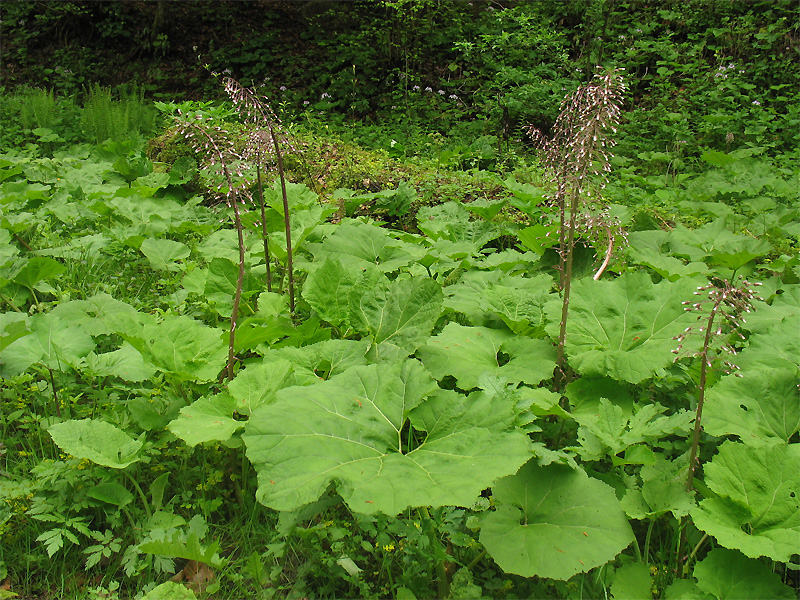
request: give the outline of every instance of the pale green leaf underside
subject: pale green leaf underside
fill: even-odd
[[[327,381],[310,386],[287,388],[278,392],[276,402],[261,407],[252,414],[244,435],[248,456],[259,474],[258,499],[266,505],[277,510],[291,510],[318,499],[332,481],[350,507],[357,512],[396,514],[409,506],[469,505],[481,490],[489,486],[496,478],[515,471],[530,455],[528,437],[512,429],[513,414],[508,410],[505,428],[481,424],[490,401],[469,403],[455,393],[438,391],[434,381],[416,361],[406,361],[400,364],[384,364],[355,367]],[[420,445],[410,452],[404,449],[406,438],[401,436],[407,415],[422,411],[415,424],[433,423]]]
[[[119,469],[124,468],[139,460],[138,452],[142,446],[142,442],[134,439],[113,425],[104,421],[86,419],[82,420],[70,420],[51,426],[48,430],[55,443],[61,450],[78,458],[87,459],[100,465]]]
[[[578,573],[587,571],[609,561],[633,541],[633,533],[612,488],[597,480],[589,478],[583,473],[561,465],[538,466],[535,461],[529,461],[516,475],[502,479],[494,485],[493,495],[500,508],[484,517],[480,540],[498,565],[505,571],[528,577],[537,576],[565,580]]]

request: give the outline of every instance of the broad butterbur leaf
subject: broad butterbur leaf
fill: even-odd
[[[183,266],[176,262],[188,257],[190,253],[190,249],[184,244],[170,240],[147,238],[141,244],[140,249],[150,262],[152,267],[157,270],[172,271],[178,271],[183,270]]]
[[[719,543],[728,548],[737,549],[750,558],[764,556],[786,563],[798,550],[800,539],[800,471],[797,467],[800,462],[800,444],[793,444],[754,448],[728,441],[721,446],[719,452],[705,468],[705,484],[718,496],[705,499],[690,513],[696,526],[716,538]]]
[[[800,393],[798,389],[800,370],[793,368],[770,368],[766,365],[757,370],[749,368],[741,377],[727,376],[707,391],[703,427],[706,432],[714,436],[737,435],[742,442],[751,446],[773,445],[786,443],[800,428]]]
[[[29,318],[31,334],[22,336],[6,346],[0,353],[0,377],[10,377],[20,374],[34,364],[40,363],[55,371],[65,371],[70,367],[76,367],[87,354],[95,348],[95,343],[89,334],[81,327],[74,326],[50,313],[38,313]]]
[[[159,585],[143,596],[141,600],[196,600],[196,596],[190,589],[185,586],[175,582],[168,581]]]
[[[374,276],[367,273],[358,279],[350,291],[349,299],[350,307],[350,324],[358,331],[368,335],[374,346],[381,344],[396,348],[399,355],[408,355],[414,352],[429,335],[441,311],[442,291],[441,285],[429,278],[398,279],[391,281],[381,274]]]
[[[138,350],[146,360],[159,369],[183,380],[209,381],[215,379],[224,366],[227,356],[227,348],[222,339],[222,331],[216,328],[210,328],[188,317],[167,317],[162,323],[147,323],[131,335],[123,335],[128,342]]]
[[[467,327],[450,322],[440,334],[431,338],[426,345],[418,350],[418,355],[429,371],[439,380],[450,374],[455,377],[460,388],[466,390],[477,387],[479,378],[483,375],[501,377],[513,384],[523,382],[533,386],[551,376],[556,365],[555,352],[551,344],[544,340],[516,336],[511,332],[481,327]],[[507,354],[508,358],[501,358],[501,354]]]
[[[564,580],[608,562],[634,540],[632,530],[611,487],[578,471],[565,466],[553,464],[541,468],[532,459],[515,475],[501,479],[493,486],[493,496],[499,508],[484,518],[479,539],[497,564],[505,571],[528,577],[536,576]]]
[[[693,574],[697,581],[697,588],[719,600],[795,600],[798,596],[790,587],[781,582],[779,575],[759,561],[743,556],[740,552],[723,548],[715,548],[700,562],[695,566]]]
[[[565,349],[571,365],[583,375],[604,376],[631,383],[638,383],[653,376],[657,370],[667,367],[674,359],[672,351],[679,345],[673,338],[683,332],[685,328],[696,323],[696,317],[684,310],[683,301],[692,299],[699,282],[689,279],[683,279],[676,282],[663,281],[655,285],[645,272],[633,272],[610,281],[585,279],[574,282],[571,296]],[[549,303],[546,308],[550,321],[547,332],[557,339],[561,310],[561,300]],[[696,343],[695,336],[690,336],[683,345],[685,349]]]
[[[169,423],[168,428],[172,433],[183,440],[190,446],[210,441],[228,441],[238,429],[244,426],[245,422],[234,420],[233,415],[237,402],[230,396],[226,394],[218,394],[208,398],[201,398],[181,409],[180,414],[176,419]]]
[[[139,451],[144,443],[140,440],[135,440],[124,432],[108,422],[90,419],[68,420],[51,426],[48,431],[56,444],[61,450],[78,458],[87,459],[99,465],[120,469],[140,460]]]
[[[366,353],[369,347],[369,339],[353,340],[331,339],[297,348],[289,346],[269,351],[264,355],[266,363],[272,368],[277,363],[288,361],[292,366],[294,381],[301,386],[316,383],[323,379],[328,379],[343,372],[355,366],[367,364]],[[273,386],[272,393],[276,392],[278,388]],[[279,387],[288,387],[288,383]]]
[[[644,600],[652,598],[653,577],[647,564],[639,562],[625,564],[616,570],[611,588],[611,593],[612,597],[618,600],[626,600],[633,599]]]
[[[251,364],[237,375],[228,385],[228,392],[235,401],[233,408],[241,414],[248,415],[263,404],[273,401],[278,390],[294,384],[294,368],[290,362],[281,358],[270,359],[261,363]]]
[[[124,380],[134,382],[147,380],[151,378],[156,370],[153,366],[146,363],[139,352],[126,342],[118,350],[100,354],[90,353],[84,358],[83,367],[94,376],[105,377],[119,377]]]
[[[690,510],[695,506],[694,493],[686,490],[686,481],[688,470],[688,457],[681,460],[669,460],[660,453],[654,453],[652,462],[643,466],[640,472],[642,482],[641,489],[629,488],[622,500],[622,505],[629,517],[636,519],[645,519],[655,517],[670,512],[676,517],[682,517],[688,515]]]
[[[87,496],[100,501],[117,506],[125,506],[134,500],[133,494],[120,484],[115,482],[109,482],[96,485],[91,488],[87,491]]]
[[[614,456],[636,444],[653,441],[677,433],[688,434],[694,414],[687,411],[680,411],[668,416],[661,416],[667,409],[657,403],[636,405],[633,416],[626,415],[622,408],[601,397],[597,415],[586,419],[582,414],[572,415],[581,424],[578,435],[581,446],[576,451],[586,460],[599,460],[608,455]]]
[[[302,296],[320,316],[324,320],[336,326],[340,325],[348,320],[350,314],[349,293],[356,281],[358,274],[351,268],[346,268],[339,260],[327,259],[322,266],[310,273],[302,289]]]
[[[280,389],[274,402],[253,411],[244,435],[248,456],[259,476],[258,500],[276,510],[292,510],[318,499],[332,482],[353,511],[368,513],[380,512],[393,515],[410,506],[470,505],[478,494],[497,478],[515,471],[530,455],[528,437],[514,429],[512,407],[493,406],[490,396],[482,395],[469,402],[462,396],[442,390],[419,363],[408,359],[400,363],[360,366],[315,385]],[[409,449],[405,429],[409,419],[420,443]],[[486,414],[493,414],[492,424],[486,422]]]
[[[409,264],[418,257],[405,250],[403,244],[391,238],[388,231],[377,226],[353,221],[340,224],[326,240],[324,244],[310,244],[309,248],[317,261],[324,261],[329,258],[340,261],[347,269],[358,269],[376,265],[381,271],[389,273]]]
[[[53,278],[63,273],[67,269],[61,263],[49,257],[36,256],[28,260],[23,268],[14,276],[13,281],[31,289],[38,283],[43,280]]]

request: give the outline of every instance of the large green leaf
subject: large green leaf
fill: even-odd
[[[752,559],[762,556],[785,562],[798,551],[800,537],[800,471],[797,467],[800,462],[800,444],[793,444],[754,448],[728,441],[721,446],[719,452],[705,468],[705,483],[717,496],[703,500],[691,514],[697,527],[715,537],[722,546],[740,550]]]
[[[515,475],[499,480],[493,488],[493,496],[499,508],[484,518],[479,539],[497,564],[505,571],[528,577],[537,576],[565,580],[578,573],[584,572],[608,562],[634,540],[633,533],[612,488],[580,471],[556,464],[540,467],[532,459]]]
[[[141,354],[128,343],[124,343],[118,350],[100,354],[88,353],[82,364],[92,375],[102,377],[110,376],[119,377],[124,380],[134,382],[147,380],[151,378],[155,372],[155,367],[145,362]]]
[[[169,581],[159,585],[143,596],[141,600],[196,600],[196,595],[187,587],[179,583]]]
[[[627,600],[634,599],[649,600],[652,598],[653,576],[648,565],[641,562],[627,563],[616,570],[611,588],[611,593],[612,597],[618,600]]]
[[[718,600],[796,600],[797,595],[790,587],[782,583],[779,575],[758,561],[746,557],[737,551],[720,548],[712,549],[704,559],[695,566],[693,573],[699,589],[710,594]]]
[[[533,386],[552,376],[556,364],[554,347],[548,341],[515,336],[512,332],[481,327],[466,327],[452,322],[447,324],[440,334],[431,338],[426,345],[418,349],[418,355],[429,371],[439,380],[449,375],[455,376],[459,388],[467,390],[477,387],[480,377],[486,375],[501,377],[513,384],[523,382]]]
[[[147,314],[137,312],[135,308],[129,304],[115,299],[108,294],[100,293],[83,300],[74,300],[58,304],[51,312],[57,318],[73,326],[79,326],[92,336],[103,335],[114,333],[123,333],[150,318]]]
[[[663,281],[654,285],[645,272],[627,273],[615,280],[601,280],[583,279],[573,283],[567,328],[566,351],[571,365],[584,375],[608,376],[617,380],[638,383],[653,376],[657,370],[667,367],[674,359],[672,351],[679,344],[673,338],[683,332],[686,327],[696,323],[696,317],[684,310],[683,301],[692,299],[699,282],[689,279],[683,279],[676,282]],[[553,301],[546,308],[551,322],[547,330],[553,337],[557,337],[561,311],[561,301]],[[686,348],[695,343],[694,335],[683,344]]]
[[[351,221],[340,224],[323,244],[310,244],[309,248],[317,261],[324,261],[329,258],[339,260],[346,268],[357,269],[376,265],[383,271],[389,273],[409,264],[415,260],[416,256],[405,249],[405,245],[391,238],[388,231],[377,226]]]
[[[273,358],[260,363],[250,364],[233,379],[228,385],[228,392],[235,399],[234,409],[241,414],[249,415],[261,405],[273,401],[278,390],[295,384],[294,367],[290,362],[281,358]]]
[[[749,369],[740,376],[726,376],[707,392],[703,420],[703,426],[706,432],[714,436],[737,435],[744,444],[753,446],[770,445],[788,442],[792,435],[800,429],[800,396],[797,385],[800,380],[800,370],[796,368],[773,368],[765,365],[757,370]]]
[[[190,249],[185,244],[171,240],[147,238],[141,244],[140,249],[150,262],[152,267],[157,270],[177,271],[183,270],[184,266],[175,261],[186,259],[190,254]]]
[[[223,258],[213,258],[209,264],[203,294],[205,298],[212,301],[215,309],[222,316],[228,319],[231,315],[238,282],[239,268],[238,264]],[[264,285],[254,278],[250,273],[246,271],[242,283],[242,297],[247,298],[262,290]]]
[[[736,364],[745,372],[750,370],[756,373],[766,367],[771,368],[778,367],[792,369],[800,368],[800,335],[796,335],[800,328],[800,314],[793,314],[784,318],[763,332],[755,333],[750,337],[749,344],[736,358]]]
[[[394,348],[399,356],[411,354],[421,345],[430,333],[441,311],[442,291],[440,284],[429,278],[401,278],[391,281],[381,274],[376,277],[367,272],[355,282],[350,291],[350,324],[357,330],[369,336],[374,345],[383,345]]]
[[[34,364],[40,363],[55,371],[64,371],[71,367],[76,367],[84,356],[94,349],[95,345],[90,335],[81,327],[76,327],[50,313],[37,313],[30,318],[31,335],[24,335],[6,346],[0,353],[0,376],[7,377],[18,375]]]
[[[395,514],[410,506],[470,505],[478,494],[497,478],[515,471],[530,455],[528,437],[514,429],[512,406],[496,405],[490,395],[482,395],[470,401],[454,393],[441,390],[418,362],[407,360],[400,363],[360,366],[315,385],[280,389],[274,402],[254,410],[244,434],[248,456],[259,474],[258,499],[266,505],[279,510],[292,510],[318,499],[332,482],[354,512]],[[406,444],[413,439],[421,440],[412,450]],[[413,429],[407,431],[409,418]]]
[[[168,428],[172,433],[186,442],[189,446],[194,446],[200,443],[217,440],[225,441],[231,438],[237,429],[243,427],[245,423],[234,419],[233,414],[236,407],[236,401],[230,396],[224,393],[215,395],[209,398],[200,398],[188,406],[182,408],[179,417],[169,423]]]
[[[695,413],[680,411],[668,416],[661,416],[667,409],[656,402],[635,406],[634,415],[627,415],[622,407],[614,404],[605,398],[601,398],[596,416],[586,417],[579,413],[573,416],[581,424],[578,433],[580,445],[576,450],[585,460],[600,460],[607,456],[615,456],[632,446],[644,442],[650,442],[674,434],[688,434]]]
[[[549,298],[549,293],[554,281],[549,275],[540,275],[532,278],[506,277],[500,282],[488,285],[481,296],[481,306],[486,310],[499,314],[508,327],[516,333],[521,333],[532,327],[538,327],[544,324],[544,305]]]
[[[29,288],[33,288],[38,283],[43,280],[55,277],[66,271],[66,267],[59,262],[49,257],[37,256],[30,259],[20,271],[14,276],[13,281]]]
[[[124,468],[141,459],[139,451],[144,443],[140,440],[135,440],[113,425],[104,421],[89,419],[65,421],[51,426],[48,431],[56,444],[61,450],[78,458],[87,459],[100,465],[118,469]]]
[[[670,460],[661,453],[652,453],[652,459],[641,468],[640,475],[642,482],[640,489],[628,488],[622,502],[623,507],[629,517],[641,520],[657,517],[667,512],[671,512],[676,517],[686,516],[695,505],[693,493],[686,490],[686,480],[688,472],[688,460]]]
[[[333,325],[337,326],[348,320],[350,315],[349,294],[358,276],[358,272],[352,268],[346,268],[341,261],[328,258],[323,265],[310,273],[302,289],[302,296],[320,316],[324,320]]]
[[[370,340],[352,340],[332,339],[300,347],[289,346],[278,349],[271,350],[264,355],[266,361],[271,365],[277,361],[289,361],[294,367],[293,372],[295,381],[301,385],[316,383],[321,379],[326,379],[342,373],[355,366],[367,364],[366,354],[369,348]]]
[[[215,379],[224,366],[227,356],[227,347],[222,338],[222,330],[208,327],[186,316],[174,317],[170,316],[160,323],[148,323],[142,326],[135,333],[122,336],[142,354],[145,359],[160,370],[183,380],[209,381]]]
[[[755,310],[748,315],[743,327],[753,333],[764,331],[788,317],[800,315],[800,284],[786,285],[784,290],[773,298],[771,304],[761,301],[754,301],[752,306]]]

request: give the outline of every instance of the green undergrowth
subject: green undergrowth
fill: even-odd
[[[219,176],[161,139],[148,146],[134,140],[48,149],[34,145],[0,154],[0,427],[0,578],[11,593],[57,598],[279,598],[288,597],[694,598],[795,597],[800,512],[797,479],[800,271],[796,174],[756,153],[705,152],[707,172],[660,182],[627,167],[606,191],[607,209],[625,232],[612,243],[586,228],[577,233],[563,373],[555,372],[562,306],[556,274],[559,213],[537,171],[508,174],[438,169],[431,162],[402,161],[299,131],[288,155],[287,189],[297,290],[295,312],[290,309],[280,184],[267,180],[264,192],[273,291],[267,291],[260,216],[249,203],[242,204],[243,278],[237,282],[240,258],[231,209],[209,201]],[[234,337],[229,334],[235,296],[240,298]],[[230,343],[234,347],[233,378],[225,378]]]

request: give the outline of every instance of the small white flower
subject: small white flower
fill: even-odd
[[[287,87],[285,86],[280,86],[280,91],[286,91],[287,89]]]
[[[752,103],[753,105],[760,106],[761,104],[758,100],[754,100]]]
[[[457,95],[455,94],[451,94],[449,97],[449,99],[453,100],[457,100],[459,99]]]
[[[433,91],[431,87],[429,86],[427,87],[426,87],[424,91],[427,92],[431,92]]]
[[[436,92],[440,95],[445,95],[446,93],[445,91],[440,89]]]
[[[324,99],[331,98],[331,95],[326,92],[321,95],[321,99]]]
[[[306,99],[303,103],[304,106],[306,106],[310,104],[311,103],[307,100]]]
[[[414,85],[412,89],[415,91],[419,91],[421,89],[419,85]]]

